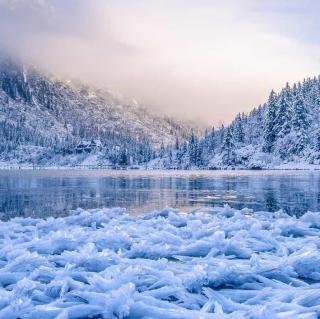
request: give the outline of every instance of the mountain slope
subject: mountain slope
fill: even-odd
[[[190,132],[190,127],[169,118],[153,115],[145,109],[134,104],[124,104],[106,91],[89,87],[82,84],[70,81],[63,81],[46,75],[31,67],[27,67],[7,59],[2,59],[0,63],[0,158],[5,161],[16,159],[17,162],[52,163],[59,157],[75,155],[82,160],[93,153],[98,153],[103,163],[111,162],[115,164],[134,164],[150,160],[154,155],[156,149],[174,142],[177,137],[184,139]],[[77,162],[76,157],[72,160]]]
[[[191,134],[187,142],[183,142],[167,149],[160,158],[151,162],[151,166],[155,167],[176,168],[229,168],[233,167],[242,168],[274,168],[278,167],[289,168],[302,168],[311,165],[320,165],[320,77],[307,79],[300,83],[295,84],[291,87],[287,84],[285,88],[277,94],[273,90],[266,104],[260,106],[247,115],[239,114],[229,126],[206,132],[204,138],[200,139]]]

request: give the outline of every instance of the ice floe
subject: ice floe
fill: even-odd
[[[37,319],[132,318],[155,318],[178,319],[189,318],[280,319],[284,318],[301,319],[314,319],[320,317],[320,214],[309,212],[299,219],[282,213],[252,212],[247,209],[237,211],[227,206],[223,208],[213,208],[182,214],[173,209],[166,209],[160,212],[153,212],[142,217],[131,216],[121,209],[78,210],[76,214],[65,218],[49,219],[16,218],[6,222],[0,222],[0,319],[31,318]]]

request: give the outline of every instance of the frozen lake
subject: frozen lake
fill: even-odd
[[[292,171],[148,171],[74,170],[2,170],[0,174],[0,213],[3,220],[14,216],[33,217],[62,216],[67,215],[69,211],[77,208],[120,207],[126,207],[129,213],[140,214],[169,206],[178,208],[182,211],[189,211],[206,206],[222,206],[225,202],[237,209],[248,207],[257,210],[275,211],[281,209],[291,214],[298,215],[307,211],[320,211],[320,172]]]

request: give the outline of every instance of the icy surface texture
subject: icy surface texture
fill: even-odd
[[[246,209],[238,211],[225,207],[202,210],[183,215],[172,209],[151,213],[138,219],[128,215],[121,209],[108,209],[85,211],[79,210],[78,214],[64,218],[43,220],[18,218],[0,224],[0,319],[27,318],[43,319],[92,318],[178,318],[229,318],[272,319],[277,318],[310,319],[320,318],[320,214],[307,212],[300,220],[282,213],[252,212]]]

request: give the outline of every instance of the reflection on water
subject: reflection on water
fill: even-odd
[[[205,206],[222,205],[226,203],[233,207],[238,208],[248,207],[257,210],[275,211],[281,209],[291,214],[298,215],[308,210],[315,211],[320,211],[320,172],[246,171],[235,172],[215,171],[161,172],[90,170],[86,171],[66,170],[22,170],[20,171],[0,171],[0,212],[2,219],[18,216],[31,216],[42,217],[67,215],[69,211],[77,208],[118,207],[127,207],[129,212],[135,214],[163,208],[167,206],[176,207],[186,211]]]

